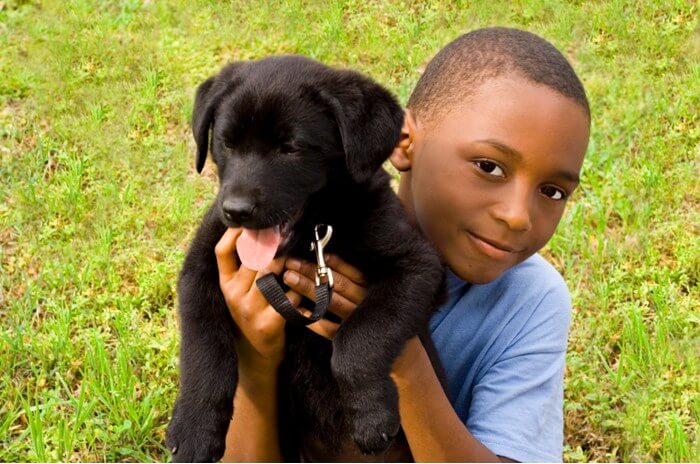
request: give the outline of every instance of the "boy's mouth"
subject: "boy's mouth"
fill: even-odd
[[[485,238],[470,231],[466,231],[467,235],[478,250],[483,254],[495,260],[506,260],[512,258],[513,255],[521,252],[522,250],[518,251],[513,247],[504,243]]]

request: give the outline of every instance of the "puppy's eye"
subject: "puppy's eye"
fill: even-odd
[[[290,143],[285,143],[280,146],[280,152],[283,154],[288,154],[293,153],[297,151],[295,147]]]

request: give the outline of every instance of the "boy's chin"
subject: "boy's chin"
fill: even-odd
[[[456,275],[466,282],[477,285],[482,285],[487,284],[492,282],[502,275],[506,271],[494,274],[492,273],[461,273],[453,271]]]
[[[502,276],[506,272],[513,267],[531,256],[531,255],[523,257],[514,263],[480,263],[471,262],[466,259],[461,262],[449,262],[447,263],[451,270],[456,276],[465,281],[477,285],[482,285],[490,283]]]

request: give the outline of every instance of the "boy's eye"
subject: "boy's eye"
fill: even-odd
[[[543,186],[540,190],[543,194],[553,200],[563,200],[568,197],[567,193],[561,189],[553,186]]]
[[[482,171],[490,175],[498,177],[505,177],[505,174],[502,168],[495,163],[490,161],[484,160],[479,160],[474,162],[477,167]]]

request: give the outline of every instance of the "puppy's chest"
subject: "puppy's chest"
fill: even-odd
[[[295,232],[299,238],[294,245],[286,254],[287,256],[301,259],[318,265],[317,256],[313,246],[318,241],[313,231],[316,225],[331,226],[328,242],[323,245],[323,253],[337,255],[343,260],[364,272],[371,262],[372,253],[362,230],[354,224],[348,224],[347,222],[332,218],[328,218],[302,225]],[[321,239],[326,235],[322,232]],[[319,228],[325,233],[325,228]]]
[[[293,444],[293,452],[301,462],[410,462],[414,461],[402,430],[397,436],[391,446],[384,453],[377,455],[363,455],[353,441],[342,406],[339,388],[332,374],[330,363],[332,352],[332,343],[305,328],[288,327],[286,332],[287,338],[287,348],[285,358],[280,370],[280,414],[281,434],[286,434]]]

